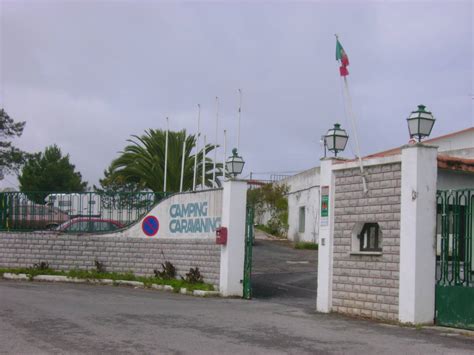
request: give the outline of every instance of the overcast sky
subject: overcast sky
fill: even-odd
[[[236,145],[238,87],[243,89],[241,153],[247,163],[244,173],[282,172],[299,171],[318,165],[322,152],[318,139],[337,121],[348,130],[352,144],[343,155],[352,158],[355,153],[354,135],[344,109],[341,82],[335,57],[335,33],[339,34],[350,61],[349,80],[358,127],[362,153],[366,154],[401,145],[409,141],[405,118],[422,102],[437,118],[432,137],[474,125],[473,104],[473,6],[471,1],[432,1],[274,2],[249,2],[73,1],[1,1],[0,103],[13,118],[27,122],[23,136],[15,142],[29,152],[41,151],[47,146],[55,143],[71,156],[71,160],[90,185],[95,184],[132,134],[142,134],[146,128],[165,128],[165,117],[169,115],[171,129],[196,130],[197,104],[201,103],[204,132],[214,140],[215,97],[220,96],[220,127],[229,131],[229,146]],[[0,187],[11,186],[17,179],[10,177],[0,183]]]

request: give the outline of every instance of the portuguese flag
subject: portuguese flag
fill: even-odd
[[[347,55],[338,39],[337,38],[336,49],[336,60],[340,61],[341,66],[340,67],[340,75],[344,77],[348,75],[349,73],[347,67],[349,64],[349,60]]]

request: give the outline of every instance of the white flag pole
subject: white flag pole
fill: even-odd
[[[361,154],[356,124],[355,117],[352,106],[352,101],[350,93],[346,76],[344,76],[344,85],[347,102],[347,106],[349,115],[351,119],[352,128],[354,133],[356,145],[356,149],[358,157],[360,170],[362,178],[363,188],[364,193],[367,193],[368,191],[366,180],[364,173],[363,164]]]
[[[196,188],[197,172],[197,162],[199,150],[200,127],[200,104],[198,104],[198,118],[197,131],[195,147],[195,154],[194,165],[193,184],[193,190],[194,192]]]
[[[184,170],[185,159],[186,147],[186,134],[184,134],[183,148],[182,155],[181,169],[180,184],[180,192],[184,191],[183,190],[183,186]]]
[[[240,148],[240,132],[241,120],[242,102],[242,90],[240,89],[238,89],[239,93],[239,101],[238,118],[238,131],[237,146],[238,151]]]
[[[202,189],[204,190],[206,186],[205,182],[206,168],[206,135],[204,135],[204,141],[203,152],[202,169]]]
[[[362,157],[361,157],[359,141],[358,136],[355,117],[352,105],[352,101],[348,84],[347,77],[346,78],[347,73],[343,76],[344,86],[344,93],[347,110],[351,120],[351,123],[355,138],[356,144],[356,149],[358,157],[360,170],[362,178],[363,190],[366,194],[368,191],[366,180],[363,167]],[[336,40],[339,41],[339,36],[335,33]]]
[[[214,156],[213,169],[213,173],[212,177],[213,185],[216,185],[216,166],[217,154],[218,134],[218,128],[219,108],[219,99],[216,95],[216,111],[215,130],[215,141]]]
[[[222,181],[226,180],[225,179],[226,165],[226,156],[227,138],[227,133],[225,129],[224,130],[224,135],[223,139],[224,139],[223,145],[224,151],[223,160],[222,177]]]
[[[169,119],[170,118],[166,117],[166,121],[167,127],[165,138],[165,160],[164,171],[164,175],[163,192],[166,192],[167,186],[167,169],[168,151],[168,142],[169,124]]]

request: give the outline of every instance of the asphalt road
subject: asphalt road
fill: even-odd
[[[134,353],[149,354],[279,354],[283,353],[304,354],[474,354],[474,338],[432,330],[420,330],[383,325],[368,321],[356,320],[336,315],[319,314],[298,308],[270,302],[248,301],[237,299],[199,298],[157,291],[122,287],[6,281],[2,280],[0,284],[0,354],[116,354]]]
[[[256,300],[265,301],[298,307],[307,310],[314,310],[316,306],[317,268],[317,250],[294,250],[288,241],[276,240],[267,240],[257,239],[253,248],[252,279],[252,295]]]

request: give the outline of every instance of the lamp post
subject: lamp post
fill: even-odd
[[[234,176],[234,178],[241,173],[245,164],[245,162],[242,158],[241,156],[238,156],[237,149],[235,147],[232,151],[232,156],[229,157],[226,162],[226,169],[228,173]]]
[[[411,138],[416,137],[419,143],[424,138],[429,136],[433,127],[435,120],[431,112],[425,110],[426,106],[422,105],[418,105],[418,110],[412,112],[407,120],[409,132]]]
[[[327,149],[335,154],[336,158],[338,153],[344,150],[345,148],[349,137],[344,129],[341,128],[340,124],[336,123],[333,128],[329,129],[324,138]]]

